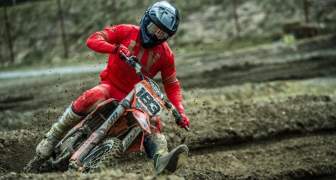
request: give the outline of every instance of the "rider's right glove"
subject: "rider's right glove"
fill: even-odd
[[[116,51],[119,55],[124,54],[128,57],[130,57],[132,54],[129,49],[125,46],[121,44],[116,47]]]
[[[181,113],[182,120],[181,121],[179,124],[180,127],[183,128],[188,128],[190,126],[190,122],[188,117],[183,113]]]

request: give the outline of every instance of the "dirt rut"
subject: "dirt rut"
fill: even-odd
[[[335,140],[336,121],[335,115],[336,101],[328,96],[299,96],[294,98],[288,98],[280,102],[248,103],[250,104],[238,103],[224,107],[203,105],[194,108],[191,117],[195,118],[192,131],[187,133],[172,126],[167,126],[167,136],[171,147],[183,142],[188,144],[191,150],[191,157],[187,166],[184,170],[180,170],[176,175],[189,179],[220,179],[224,176],[228,179],[279,179],[328,177],[335,173],[335,154],[336,144]],[[42,136],[41,131],[17,130],[1,132],[0,166],[4,174],[11,171],[20,172],[25,164],[32,156],[36,144]],[[136,173],[136,177],[153,176],[151,161],[145,158],[144,153],[125,157],[110,163],[112,169],[122,169],[122,171]],[[19,173],[7,174],[4,178],[37,178],[41,175],[26,175]],[[65,174],[64,178],[69,179],[74,178],[72,174]],[[58,175],[48,174],[44,177],[54,178]],[[78,176],[79,180],[87,176]],[[207,123],[200,121],[206,119]]]
[[[237,64],[233,66],[228,66],[224,65],[210,71],[206,71],[198,74],[194,74],[190,76],[182,77],[180,79],[183,83],[183,87],[188,88],[196,88],[228,86],[228,85],[241,84],[249,82],[263,82],[279,80],[307,79],[309,78],[330,76],[335,77],[336,75],[336,57],[332,56],[328,57],[318,56],[317,57],[285,63],[255,64],[246,63],[244,64]]]

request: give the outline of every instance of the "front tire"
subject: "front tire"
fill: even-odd
[[[83,160],[82,163],[83,163],[84,171],[93,171],[99,169],[104,168],[105,163],[103,162],[107,162],[111,160],[116,157],[120,156],[120,155],[122,151],[122,145],[121,141],[117,138],[110,138],[105,140],[100,144],[98,145],[93,149],[90,152]]]

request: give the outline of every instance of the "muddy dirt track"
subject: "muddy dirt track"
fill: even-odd
[[[108,163],[106,169],[90,174],[67,173],[58,172],[42,174],[28,174],[22,173],[22,168],[33,155],[35,146],[55,119],[75,97],[85,90],[97,84],[97,73],[91,73],[80,75],[18,79],[9,81],[1,80],[0,97],[0,179],[113,179],[150,179],[154,178],[171,179],[325,179],[336,179],[336,59],[332,56],[321,56],[288,62],[278,62],[263,64],[239,64],[225,65],[190,76],[186,75],[180,78],[185,89],[184,93],[187,112],[192,122],[190,133],[175,126],[171,118],[165,121],[165,127],[164,132],[168,139],[170,148],[185,142],[190,148],[190,157],[186,167],[177,171],[174,175],[166,175],[158,177],[153,177],[152,162],[143,154],[132,154]]]

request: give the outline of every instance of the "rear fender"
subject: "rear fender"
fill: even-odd
[[[149,134],[151,134],[149,118],[149,116],[145,113],[141,111],[136,109],[132,109],[131,111],[133,116],[137,121],[141,128],[147,132]]]

